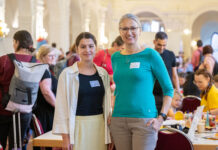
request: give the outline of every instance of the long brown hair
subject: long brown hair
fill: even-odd
[[[202,91],[200,95],[201,97],[201,98],[205,96],[205,100],[207,100],[208,93],[213,84],[213,76],[205,69],[200,69],[196,71],[195,74],[195,75],[199,75],[197,76],[202,75],[206,78],[209,78],[210,80],[206,89],[207,90]]]

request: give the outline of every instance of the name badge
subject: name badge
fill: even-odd
[[[134,62],[130,64],[130,69],[139,68],[140,68],[140,62]]]
[[[92,88],[95,87],[100,87],[100,84],[98,80],[93,80],[95,81],[90,81],[90,85]]]

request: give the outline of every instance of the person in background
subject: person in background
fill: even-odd
[[[168,112],[167,116],[172,117],[170,118],[174,118],[175,113],[181,108],[182,104],[182,96],[179,92],[175,90],[171,105],[171,106]]]
[[[59,78],[58,85],[57,93],[57,97],[53,127],[53,133],[56,134],[62,135],[63,141],[63,150],[107,150],[106,144],[112,143],[111,142],[110,134],[107,122],[111,114],[111,101],[110,82],[108,73],[102,68],[94,64],[93,59],[95,55],[96,48],[97,42],[95,38],[91,33],[87,32],[83,32],[78,35],[75,43],[77,51],[81,59],[80,61],[75,63],[71,66],[63,70]]]
[[[177,56],[176,57],[176,62],[177,70],[181,70],[179,69],[183,67],[184,59],[184,52],[183,51],[179,51],[179,55]]]
[[[203,53],[202,55],[203,51],[203,42],[200,40],[198,40],[197,43],[197,49],[193,51],[192,56],[191,62],[194,70],[195,71],[198,69],[200,65],[203,61]]]
[[[167,69],[169,75],[174,86],[177,91],[180,91],[179,81],[177,71],[176,62],[176,58],[173,52],[166,49],[168,37],[166,33],[164,32],[160,32],[156,33],[154,41],[153,40],[154,45],[154,49],[159,53],[163,60]],[[158,112],[160,112],[163,104],[163,94],[162,89],[158,81],[156,81],[155,84],[153,92],[155,96],[155,99]]]
[[[215,72],[217,70],[214,70],[216,63],[216,61],[212,54],[213,54],[213,48],[209,45],[207,45],[203,47],[203,52],[204,60],[200,66],[199,65],[199,69],[205,69],[213,75],[215,75],[217,73],[218,73],[218,72]]]
[[[12,78],[14,71],[14,65],[11,61],[7,55],[4,55],[0,57],[0,142],[5,150],[7,142],[7,137],[9,141],[9,150],[11,150],[14,146],[13,124],[12,119],[12,112],[5,110],[2,106],[2,100],[4,93],[8,93],[10,82]],[[15,52],[15,56],[18,61],[26,62],[30,62],[33,58],[32,54],[35,50],[33,47],[33,42],[31,34],[28,31],[24,30],[19,30],[14,34],[13,39],[13,47]],[[21,140],[23,144],[23,142],[30,124],[30,123],[32,116],[32,112],[30,113],[21,113],[20,118],[21,116]],[[44,74],[49,74],[48,71]],[[17,139],[17,143],[19,143],[18,138]]]
[[[52,69],[56,78],[57,79],[58,79],[61,72],[67,67],[71,66],[76,62],[80,60],[80,59],[77,53],[76,52],[76,47],[74,43],[70,48],[69,52],[66,58],[65,59],[58,62],[57,63]]]
[[[121,36],[118,36],[112,44],[110,49],[101,50],[97,52],[95,56],[93,61],[94,61],[95,64],[104,68],[108,73],[110,77],[111,84],[115,84],[113,82],[113,73],[111,61],[111,55],[117,51],[122,50],[124,48],[124,44],[122,39]],[[113,91],[115,90],[113,89],[112,89]]]
[[[56,48],[56,45],[58,45],[54,42],[50,45],[54,48]]]
[[[201,92],[201,105],[204,105],[204,112],[210,111],[208,112],[213,115],[218,115],[218,90],[213,83],[213,78],[210,72],[205,69],[200,69],[196,71],[194,75],[194,83],[197,85]]]
[[[80,60],[80,59],[77,53],[76,52],[76,46],[74,43],[70,48],[68,55],[66,56],[67,62],[67,66],[71,66],[76,62]]]
[[[192,56],[191,62],[194,70],[195,72],[203,61],[203,53],[202,55],[203,51],[203,42],[200,40],[198,40],[197,43],[197,49],[193,51]]]
[[[214,76],[214,84],[216,87],[217,89],[218,87],[218,74]]]
[[[189,73],[193,72],[193,67],[191,63],[191,59],[190,58],[186,58],[182,65],[182,67],[178,68],[177,69],[178,73]]]
[[[184,63],[184,70],[186,73],[193,72],[193,67],[191,63],[191,59],[190,58],[186,58],[185,62]]]
[[[186,81],[186,73],[184,73],[182,72],[178,74],[180,87],[180,93],[183,93],[183,86]]]
[[[197,86],[193,83],[194,81],[194,74],[192,71],[191,73],[187,73],[186,80],[183,86],[183,95],[186,96],[191,95],[195,96],[200,97],[200,91]]]
[[[58,51],[60,52],[60,54],[58,58],[58,61],[64,60],[65,58],[64,51],[61,47]]]
[[[57,80],[54,76],[52,72],[50,70],[50,76],[44,77],[42,80],[42,82],[46,82],[43,80],[47,78],[50,79],[46,84],[46,86],[40,86],[36,103],[36,106],[33,112],[39,120],[42,125],[42,126],[44,133],[45,133],[51,130],[52,129],[54,113],[55,104],[56,98],[55,98],[57,86]],[[51,66],[55,65],[57,60],[56,49],[48,45],[42,45],[39,49],[38,53],[37,54],[37,58],[39,59],[41,63],[47,64],[50,66]]]
[[[114,106],[114,93],[115,87],[116,87],[114,82],[113,79],[113,71],[111,61],[111,55],[117,51],[122,50],[124,48],[124,44],[122,39],[121,36],[118,36],[112,44],[110,49],[107,49],[98,51],[94,58],[94,60],[93,60],[95,64],[99,66],[104,68],[108,73],[110,77],[110,84],[112,96],[111,101],[112,109]]]
[[[125,49],[115,52],[112,56],[112,65],[114,73],[113,77],[116,85],[115,94],[115,104],[110,127],[115,146],[117,150],[154,150],[156,145],[158,131],[164,119],[166,119],[168,110],[170,106],[173,94],[173,87],[166,68],[163,61],[158,52],[150,48],[143,49],[138,42],[138,39],[141,32],[141,24],[138,18],[132,14],[126,14],[120,19],[119,26],[119,31],[125,46]],[[157,78],[164,92],[164,101],[160,115],[157,112],[153,91],[154,82]]]
[[[56,53],[58,57],[57,61],[60,61],[64,59],[65,58],[63,49],[62,48],[58,49],[57,50],[57,45],[54,41],[51,45],[52,48],[56,49]]]

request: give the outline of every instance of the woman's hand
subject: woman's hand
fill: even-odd
[[[111,123],[111,121],[112,115],[110,111],[107,121],[107,124],[110,125]]]
[[[163,122],[163,118],[160,116],[157,118],[152,119],[145,125],[148,126],[152,125],[153,129],[155,129],[157,132],[159,130]]]
[[[62,144],[62,150],[73,150],[73,145],[70,144],[70,141],[69,134],[62,134],[63,143]]]
[[[108,149],[106,150],[113,150],[115,145],[114,145],[113,141],[112,143],[108,144]]]

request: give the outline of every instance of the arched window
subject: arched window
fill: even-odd
[[[213,47],[214,51],[218,51],[218,33],[216,32],[215,31],[212,35],[211,42],[211,46]]]
[[[145,32],[155,32],[164,31],[164,25],[161,19],[155,14],[151,12],[140,12],[142,13],[138,13],[137,15],[139,18],[142,25],[142,31]]]

